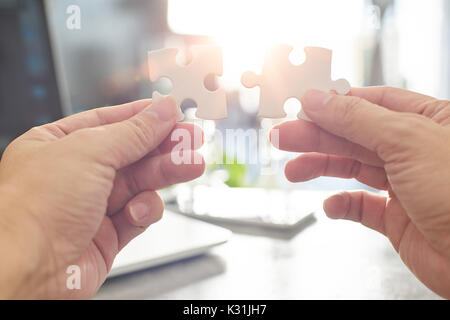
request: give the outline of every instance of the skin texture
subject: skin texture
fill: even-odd
[[[191,124],[176,124],[177,108],[173,99],[167,98],[152,105],[151,100],[143,100],[119,106],[96,109],[78,114],[49,124],[32,129],[11,143],[6,150],[0,163],[0,252],[3,261],[0,265],[0,298],[76,298],[80,299],[92,297],[106,278],[116,254],[131,240],[162,217],[164,203],[154,190],[199,177],[204,171],[204,161],[194,150],[201,146],[203,138],[201,129]],[[200,163],[175,165],[171,160],[172,149],[178,142],[170,140],[170,133],[175,129],[184,129],[191,137],[191,149],[183,151],[193,158],[201,159]],[[71,265],[79,266],[81,273],[81,290],[68,290],[66,286],[67,275],[66,270]]]
[[[154,190],[195,178],[203,173],[205,164],[174,165],[169,156],[174,145],[168,138],[173,129],[184,128],[193,136],[191,150],[184,151],[197,158],[193,151],[203,143],[195,139],[194,125],[176,124],[176,108],[173,100],[169,99],[151,105],[150,99],[119,106],[92,110],[43,126],[34,128],[13,142],[6,150],[0,164],[0,254],[8,263],[0,263],[0,298],[89,298],[99,289],[111,267],[114,257],[123,246],[162,216],[163,204]],[[286,165],[286,176],[290,181],[299,182],[322,176],[353,178],[373,187],[390,192],[388,197],[363,191],[345,192],[331,197],[324,202],[324,209],[329,217],[357,221],[387,236],[405,263],[416,276],[432,290],[444,297],[450,298],[450,203],[448,194],[450,187],[450,103],[400,89],[386,88],[354,88],[347,97],[329,95],[315,91],[307,92],[302,102],[305,112],[315,123],[299,120],[286,122],[278,126],[280,149],[304,153]],[[67,269],[71,264],[81,267],[81,290],[66,289]]]
[[[343,192],[327,199],[324,203],[324,210],[330,218],[356,221],[387,236],[403,261],[416,276],[420,280],[433,291],[445,298],[450,298],[450,100],[441,100],[400,89],[385,87],[353,88],[348,96],[338,96],[316,91],[308,91],[301,102],[304,110],[314,123],[301,120],[289,121],[275,127],[279,132],[279,149],[303,153],[286,164],[285,175],[292,182],[306,181],[321,176],[352,178],[377,189],[388,191],[388,197],[365,191]]]

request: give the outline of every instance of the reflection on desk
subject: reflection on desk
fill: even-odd
[[[384,236],[353,222],[328,220],[321,211],[315,215],[319,220],[290,239],[273,238],[240,234],[235,234],[229,243],[214,250],[211,254],[107,280],[95,298],[100,299],[440,299],[420,283],[401,261],[398,255]]]

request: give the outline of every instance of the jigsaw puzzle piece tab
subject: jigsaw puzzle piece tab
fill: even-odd
[[[259,85],[260,83],[260,76],[251,71],[247,71],[243,73],[241,77],[241,83],[247,88],[254,88],[254,87]]]
[[[289,98],[287,97],[286,85],[287,81],[279,76],[283,73],[279,71],[285,69],[289,64],[288,56],[292,50],[292,47],[287,45],[272,46],[266,53],[265,60],[261,75],[258,75],[250,71],[244,73],[241,77],[241,83],[248,88],[252,88],[256,86],[260,86],[260,98],[258,116],[268,118],[282,118],[286,116],[283,108],[285,101]]]
[[[349,82],[345,79],[340,79],[333,81],[331,88],[331,90],[337,91],[335,92],[340,95],[345,95],[349,92],[350,92],[351,87]]]
[[[245,72],[241,77],[241,83],[248,88],[252,88],[256,86],[260,86],[260,96],[258,116],[268,118],[282,118],[286,116],[286,114],[283,107],[285,102],[291,94],[289,88],[290,85],[289,80],[284,78],[286,76],[290,77],[286,72],[291,65],[289,61],[289,55],[293,48],[288,45],[277,45],[269,48],[265,55],[265,61],[260,76],[250,71]]]
[[[252,88],[258,86],[268,88],[263,93],[261,90],[258,114],[259,117],[272,118],[282,118],[286,116],[286,114],[282,108],[278,108],[279,105],[284,105],[285,101],[284,97],[273,93],[271,90],[272,88],[276,88],[274,83],[269,83],[262,77],[250,71],[246,71],[241,77],[241,82],[244,86],[248,88]]]
[[[179,52],[179,50],[175,48],[167,48],[165,49],[161,49],[148,52],[148,65],[150,80],[153,82],[155,82],[166,75],[174,72],[177,66],[176,62],[176,58]]]

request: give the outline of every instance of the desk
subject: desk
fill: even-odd
[[[353,222],[347,221],[337,221],[326,218],[323,212],[318,212],[315,222],[290,239],[236,233],[228,243],[213,250],[210,254],[138,272],[107,280],[94,299],[440,299],[417,280],[402,262],[388,241],[384,236]]]

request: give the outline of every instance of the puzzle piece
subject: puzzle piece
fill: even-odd
[[[260,86],[259,116],[269,118],[282,118],[286,116],[283,108],[286,100],[290,98],[296,98],[300,100],[303,95],[307,90],[314,89],[328,92],[333,90],[340,94],[347,94],[350,89],[350,85],[347,80],[341,79],[334,81],[331,80],[331,61],[332,51],[327,49],[316,47],[306,47],[304,50],[306,54],[305,62],[301,65],[297,66],[291,64],[288,57],[293,49],[290,45],[277,45],[268,50],[266,54],[262,74],[258,75],[249,71],[244,73],[241,78],[242,84],[248,88],[252,88],[256,86]],[[302,110],[298,113],[298,117],[311,121]]]
[[[191,99],[195,101],[197,105],[196,117],[211,120],[226,118],[227,114],[226,99],[225,91],[221,88],[211,91],[205,88],[204,83],[205,79],[208,75],[213,74],[218,76],[222,75],[222,56],[221,49],[216,46],[205,45],[191,47],[192,60],[187,66],[181,66],[177,64],[176,60],[179,50],[175,48],[171,48],[152,51],[148,52],[148,62],[150,79],[153,83],[162,77],[166,77],[170,79],[172,83],[172,89],[170,95],[176,100],[178,107],[186,99]],[[155,91],[152,96],[153,101],[158,101],[164,96]],[[178,120],[183,120],[184,116],[180,108]]]

